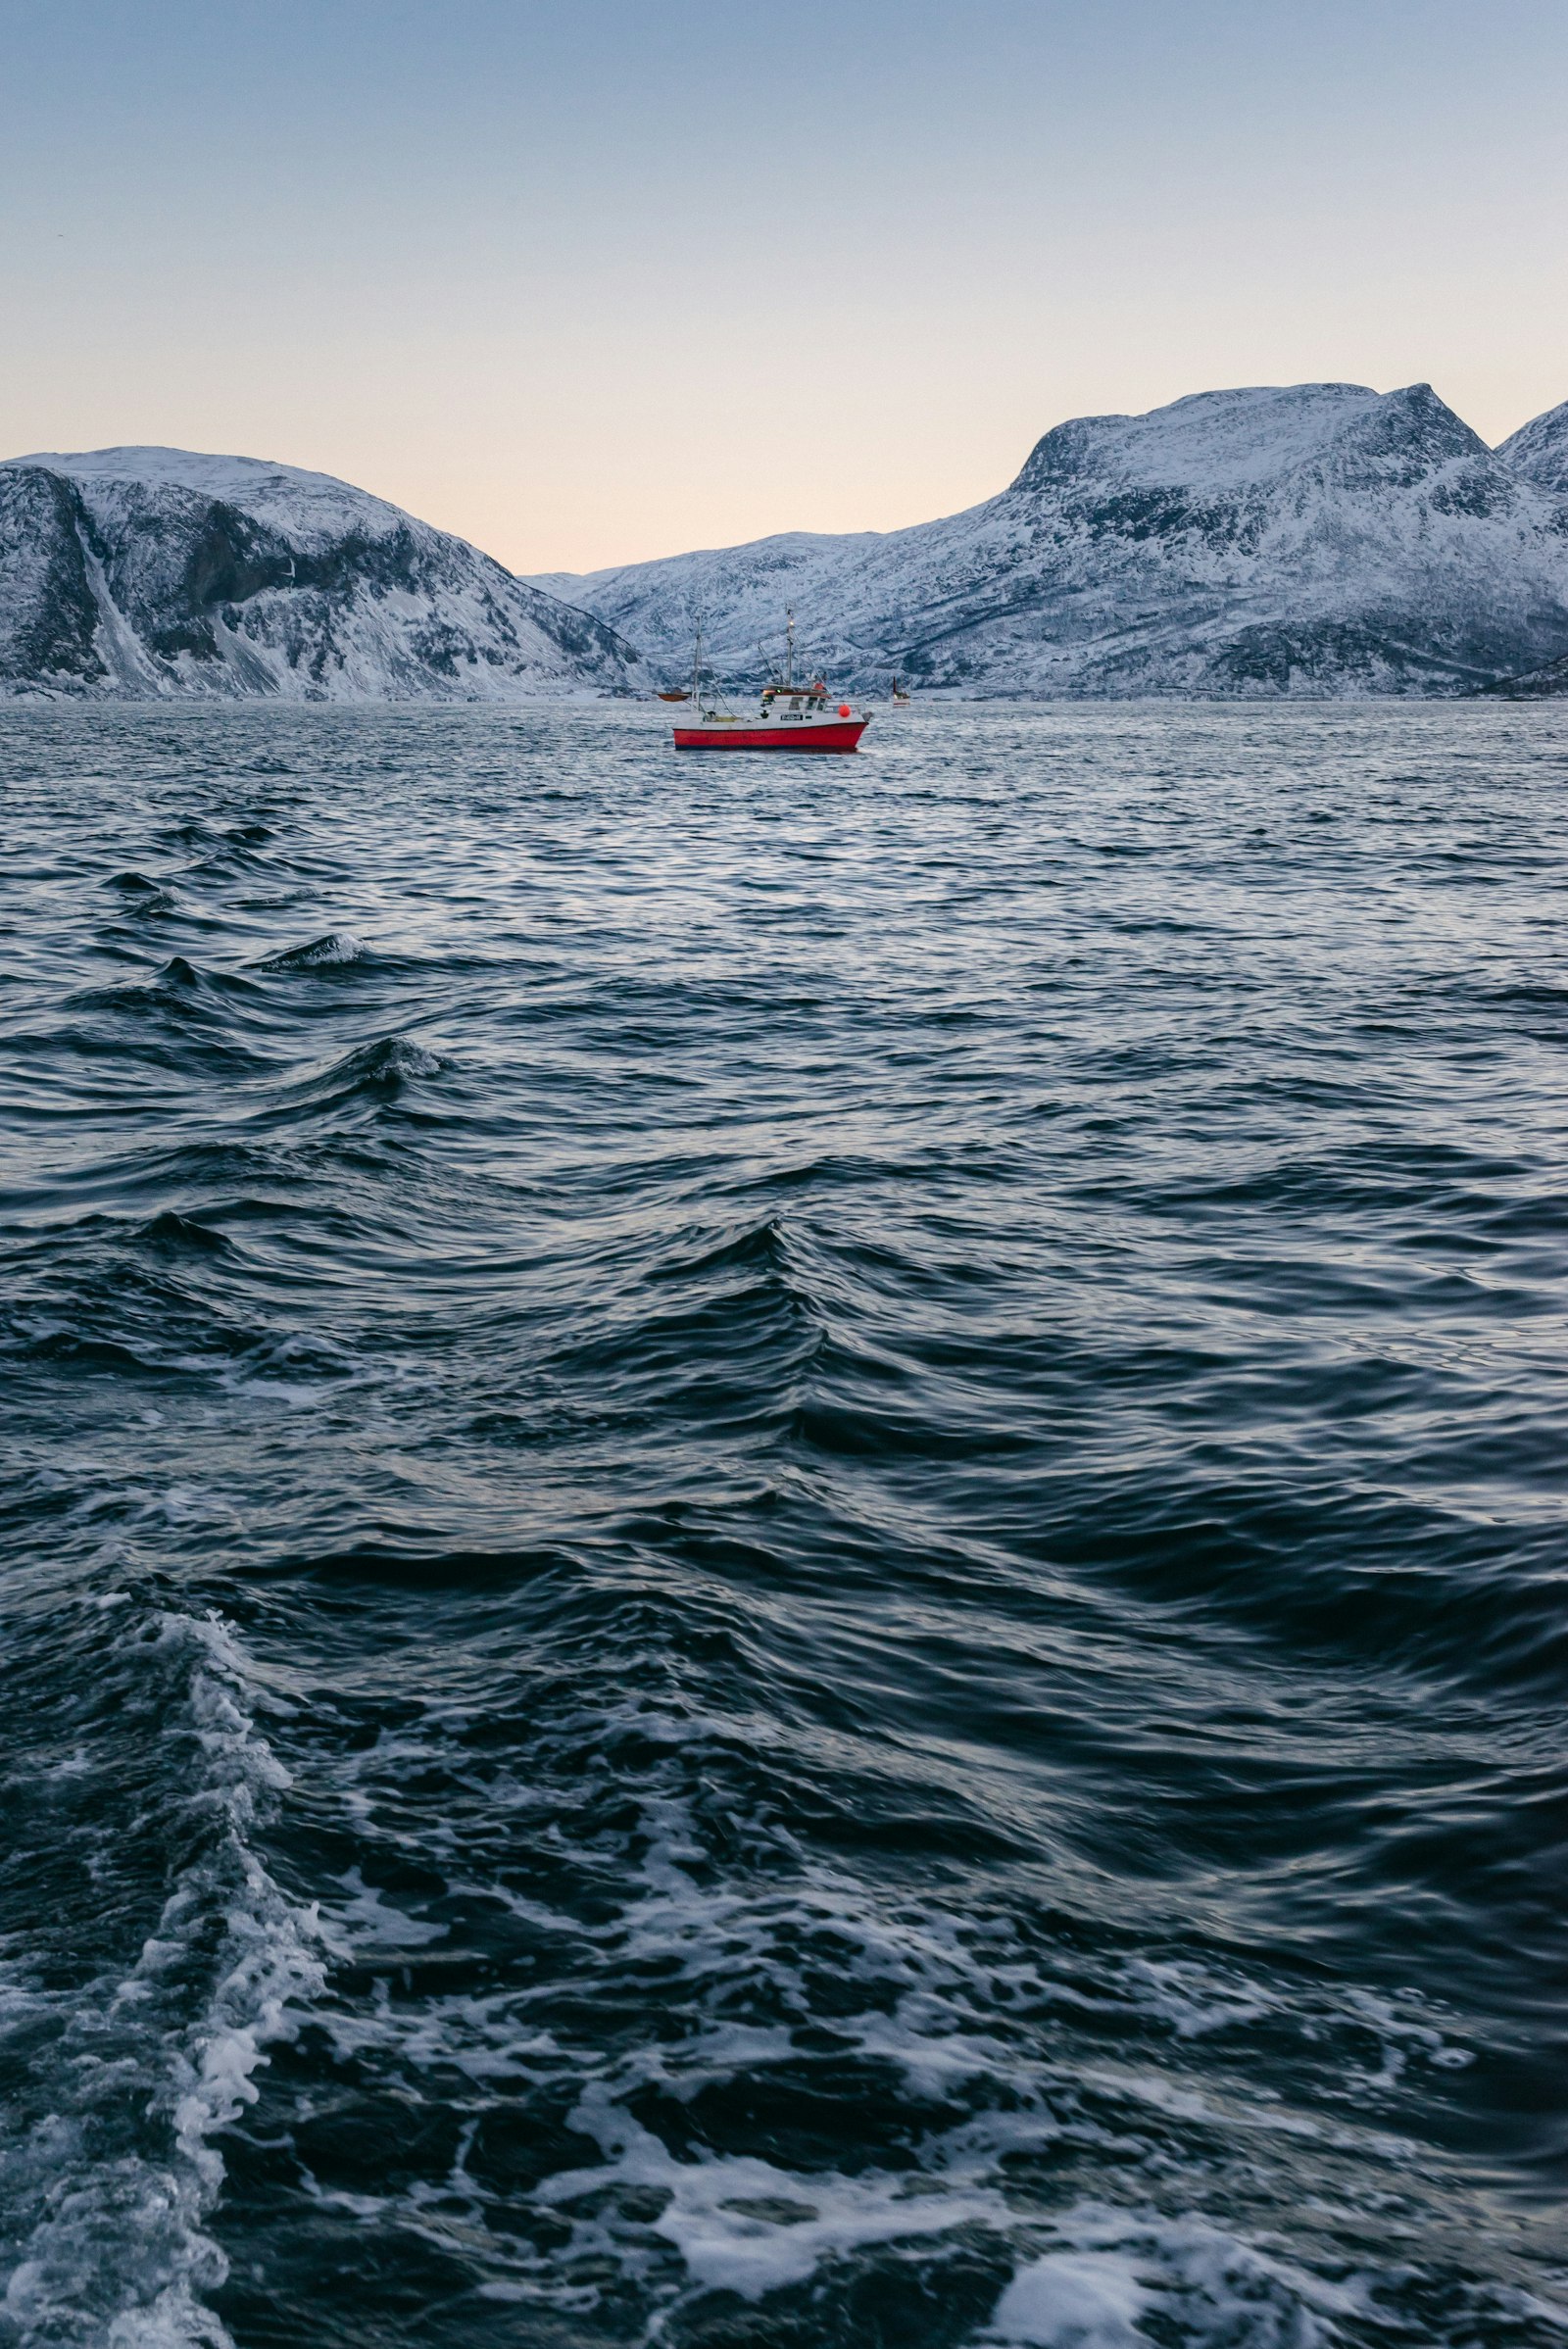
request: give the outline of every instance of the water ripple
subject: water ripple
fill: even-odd
[[[0,728],[7,834],[4,1377],[9,1444],[0,1595],[0,2341],[22,2349],[662,2343],[669,2349],[1316,2349],[1378,2342],[1545,2349],[1568,2329],[1564,1737],[1568,730],[1550,708],[916,710],[846,762],[677,761],[657,710],[14,710]]]

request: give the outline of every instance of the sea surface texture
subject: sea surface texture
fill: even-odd
[[[913,709],[845,760],[676,758],[659,710],[14,710],[2,719],[5,1550],[0,1568],[0,2341],[8,2349],[1561,2349],[1568,2332],[1568,710],[1467,707]]]

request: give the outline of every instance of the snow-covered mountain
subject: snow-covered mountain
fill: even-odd
[[[0,692],[127,697],[274,695],[296,700],[516,699],[532,695],[633,690],[644,681],[636,654],[601,620],[518,581],[488,556],[328,475],[258,461],[153,448],[120,448],[86,454],[31,456],[0,465]]]
[[[929,687],[979,695],[1173,693],[1309,696],[1467,691],[1568,656],[1568,408],[1538,420],[1494,454],[1425,384],[1385,395],[1351,384],[1201,393],[1146,416],[1077,418],[1045,435],[1010,487],[975,510],[891,534],[793,535],[538,584],[611,621],[661,671],[681,672],[700,612],[716,667],[737,682],[759,673],[758,638],[777,644],[786,604],[795,605],[809,658],[843,683],[867,687],[894,669]]]
[[[1558,502],[1568,514],[1568,402],[1530,421],[1498,446],[1497,455],[1517,473]],[[1487,687],[1490,693],[1519,701],[1568,697],[1568,654],[1520,673],[1514,673]]]
[[[1568,498],[1568,401],[1528,422],[1500,444],[1496,453],[1515,471],[1549,493]]]

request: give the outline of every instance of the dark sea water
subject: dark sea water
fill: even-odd
[[[924,710],[882,719],[854,760],[677,759],[654,709],[410,713],[21,710],[2,718],[5,1549],[0,1574],[0,2340],[9,2345],[755,2349],[1560,2346],[1568,2332],[1568,710],[1441,707]]]

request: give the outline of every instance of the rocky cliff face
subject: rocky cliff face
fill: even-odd
[[[326,476],[261,462],[158,449],[116,449],[84,455],[30,457],[0,465],[0,693],[122,697],[274,695],[296,700],[514,699],[536,694],[625,691],[643,682],[637,655],[602,620],[515,580],[489,557],[376,499]]]
[[[701,611],[717,666],[738,679],[756,674],[758,636],[776,641],[787,602],[796,605],[811,658],[864,688],[893,669],[934,688],[976,694],[1329,696],[1470,691],[1568,656],[1568,508],[1555,470],[1568,437],[1546,416],[1494,453],[1424,384],[1385,396],[1350,384],[1198,394],[1148,416],[1081,418],[1046,434],[1006,491],[968,513],[886,536],[792,536],[549,583],[637,643],[653,665],[679,669]]]

